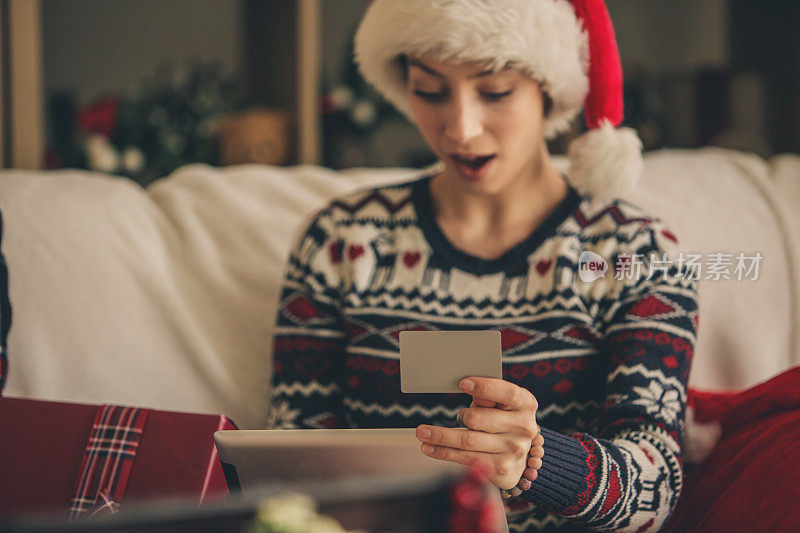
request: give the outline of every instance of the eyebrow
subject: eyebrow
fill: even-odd
[[[419,68],[429,74],[440,78],[444,78],[443,74],[413,58],[408,58],[408,64],[413,65]],[[469,79],[484,77],[495,73],[492,69],[487,69],[475,75],[469,77]]]

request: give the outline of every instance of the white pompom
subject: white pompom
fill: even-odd
[[[722,429],[721,424],[717,422],[713,422],[705,424],[695,421],[695,409],[688,407],[686,413],[686,423],[683,448],[684,459],[686,463],[695,464],[700,464],[709,456],[722,435]]]
[[[567,173],[568,180],[580,193],[589,194],[594,197],[619,197],[634,188],[640,179],[643,169],[642,144],[635,130],[628,128],[616,128],[608,121],[603,121],[599,128],[588,131],[572,141],[568,149],[569,169]]]

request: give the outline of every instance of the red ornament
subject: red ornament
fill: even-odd
[[[80,130],[84,133],[95,133],[103,135],[107,138],[111,138],[116,127],[117,123],[119,107],[119,102],[117,98],[112,96],[106,96],[95,101],[89,106],[82,109],[78,112],[77,119]]]
[[[60,155],[52,148],[51,148],[46,151],[44,161],[44,167],[47,169],[52,169],[61,168],[62,162]]]
[[[336,113],[338,110],[334,98],[329,94],[320,98],[319,103],[319,110],[321,114],[326,115],[330,115]]]
[[[498,533],[505,530],[505,521],[502,515],[502,509],[490,497],[490,483],[485,477],[488,470],[488,465],[473,465],[466,476],[450,489],[450,515],[448,519],[448,533]]]

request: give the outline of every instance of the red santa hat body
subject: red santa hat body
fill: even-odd
[[[424,55],[445,61],[482,63],[493,69],[515,68],[539,82],[554,104],[545,118],[544,132],[548,140],[567,130],[575,116],[583,109],[589,130],[571,142],[568,150],[569,168],[567,176],[572,185],[581,192],[599,196],[616,196],[631,188],[638,180],[642,169],[641,144],[635,132],[628,128],[615,129],[622,121],[622,73],[612,24],[603,0],[373,0],[355,36],[355,59],[363,76],[404,114],[409,115],[405,72],[401,55]]]

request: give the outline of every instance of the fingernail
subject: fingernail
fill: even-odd
[[[424,444],[423,446],[422,444],[422,450],[426,455],[430,455],[434,452],[434,447],[428,444]]]
[[[419,431],[419,436],[424,439],[429,439],[431,436],[431,432],[429,429],[425,428],[421,428]]]
[[[467,379],[465,379],[461,381],[460,386],[465,392],[470,393],[475,389],[475,385],[474,381]]]

